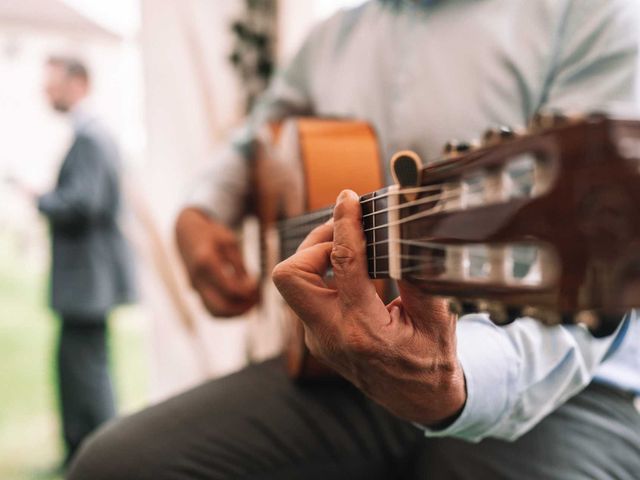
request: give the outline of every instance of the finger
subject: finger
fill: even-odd
[[[353,191],[345,190],[338,197],[334,213],[334,223],[333,248],[331,254],[331,262],[334,272],[336,285],[341,301],[346,306],[369,304],[376,296],[376,290],[368,274],[365,239],[362,227],[362,214],[358,196]]]
[[[304,288],[305,285],[310,283],[320,286],[325,286],[324,277],[330,266],[330,254],[333,246],[331,242],[323,242],[306,248],[297,252],[292,256],[277,265],[274,269],[272,274],[274,282],[283,284],[287,286],[299,287]]]
[[[308,247],[298,252],[288,259],[277,265],[273,272],[273,281],[280,293],[289,305],[304,322],[312,325],[325,318],[330,311],[333,304],[330,299],[335,297],[335,291],[327,287],[324,281],[324,277],[330,265],[330,255],[332,248],[332,242],[325,242]]]
[[[234,268],[236,276],[243,277],[247,276],[243,258],[240,249],[237,244],[231,244],[229,245],[221,246],[221,250],[224,256],[230,265]]]
[[[324,242],[330,242],[333,238],[333,218],[327,222],[313,229],[307,236],[298,248],[298,251],[309,247],[316,244]]]
[[[236,244],[223,248],[224,255],[233,269],[235,274],[235,279],[240,283],[240,287],[246,289],[247,292],[251,292],[257,289],[257,279],[250,276],[246,270],[242,254]]]
[[[232,317],[240,315],[246,312],[250,309],[257,303],[257,299],[241,300],[226,297],[222,294],[213,286],[209,284],[198,284],[196,288],[205,306],[209,312],[215,316],[224,317]]]
[[[213,249],[206,262],[201,262],[198,266],[194,276],[197,282],[201,282],[210,284],[218,288],[223,295],[229,297],[235,297],[239,299],[248,299],[255,294],[255,289],[247,286],[242,277],[237,276],[235,269],[231,263],[227,260],[226,256],[220,255],[217,249]]]

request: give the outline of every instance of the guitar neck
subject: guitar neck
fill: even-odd
[[[376,279],[389,278],[389,245],[386,225],[389,217],[388,207],[391,195],[388,188],[386,188],[361,196],[360,201],[363,216],[362,222],[367,244],[367,258],[370,277]],[[326,222],[333,216],[333,205],[324,209],[280,221],[277,227],[280,240],[280,258],[285,259],[294,254],[301,243],[312,230]]]

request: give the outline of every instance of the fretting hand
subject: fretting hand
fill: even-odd
[[[274,282],[285,299],[304,323],[307,345],[313,354],[329,365],[373,399],[400,417],[429,426],[439,425],[455,417],[462,409],[466,399],[464,376],[456,355],[456,322],[442,299],[426,295],[410,284],[399,282],[400,297],[385,307],[367,273],[364,236],[361,225],[361,212],[357,194],[345,190],[338,198],[333,221],[316,228],[305,240],[295,255],[276,266],[273,273]],[[329,267],[333,268],[335,288],[330,287],[323,281]]]

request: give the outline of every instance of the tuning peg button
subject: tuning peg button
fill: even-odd
[[[551,110],[547,111],[541,111],[536,113],[531,120],[530,125],[531,129],[540,130],[557,127],[568,123],[570,117],[558,110]]]
[[[491,128],[486,130],[483,136],[483,145],[488,145],[495,144],[511,139],[516,135],[514,130],[510,127],[506,126],[499,126],[501,127]]]
[[[462,142],[455,140],[449,140],[445,145],[443,150],[446,155],[449,155],[463,153],[472,150],[472,144],[467,142]]]
[[[459,316],[464,314],[463,306],[461,301],[455,298],[449,298],[448,301],[448,306],[450,313]]]
[[[535,319],[546,325],[552,326],[562,324],[563,320],[562,315],[554,311],[543,308],[528,306],[522,309],[523,316],[530,317]]]

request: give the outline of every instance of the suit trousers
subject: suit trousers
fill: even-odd
[[[550,415],[531,431],[516,441],[485,440],[477,444],[454,439],[429,439],[416,427],[391,415],[345,382],[295,384],[287,378],[280,363],[272,361],[251,366],[231,376],[209,382],[195,389],[129,417],[111,422],[86,442],[69,472],[68,480],[211,480],[232,479],[255,480],[295,479],[312,480],[369,480],[418,479],[439,480],[552,479],[556,480],[601,479],[636,480],[640,471],[640,417],[629,394],[594,384]]]
[[[58,398],[63,434],[66,450],[65,464],[68,464],[84,439],[98,427],[115,415],[115,402],[108,367],[107,336],[107,326],[105,316],[93,317],[63,316],[60,332],[57,354]]]

